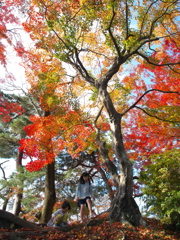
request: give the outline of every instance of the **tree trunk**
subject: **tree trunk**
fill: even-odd
[[[16,194],[15,199],[13,206],[13,211],[12,211],[14,215],[19,216],[19,214],[21,210],[21,202],[23,195],[22,193],[19,192],[22,191],[23,190],[19,188],[19,190],[18,188],[19,193]]]
[[[105,107],[109,116],[111,128],[113,139],[112,141],[114,152],[119,163],[120,171],[120,178],[118,183],[119,187],[116,183],[117,193],[112,202],[111,201],[110,218],[111,222],[119,221],[120,222],[127,221],[135,226],[141,225],[145,225],[147,223],[143,219],[136,203],[132,196],[133,196],[133,177],[132,164],[127,155],[123,144],[123,140],[121,128],[121,121],[122,115],[117,112],[108,93],[106,84],[98,85],[100,99]],[[115,171],[111,168],[115,166],[111,164],[106,164],[110,172],[111,173]],[[105,151],[105,144],[101,144],[100,148],[101,152]]]
[[[146,225],[146,223],[142,217],[138,207],[133,197],[132,198],[133,192],[133,177],[132,164],[128,158],[125,151],[118,146],[119,145],[118,143],[116,147],[115,145],[116,151],[116,156],[117,156],[121,159],[120,166],[120,177],[119,186],[117,190],[117,193],[114,199],[111,204],[110,214],[110,218],[111,222],[115,222],[117,221],[122,222],[127,221],[134,226],[145,225]]]
[[[21,210],[21,203],[23,195],[23,188],[21,186],[17,186],[17,194],[15,196],[15,200],[13,206],[13,211],[12,211],[14,215],[18,216]],[[17,174],[21,172],[17,172],[22,170],[19,170],[20,167],[22,167],[22,163],[23,151],[18,151],[18,155],[16,161],[16,166]],[[22,186],[22,183],[21,184]]]
[[[40,220],[39,218],[39,223],[47,223],[51,217],[52,212],[54,204],[56,200],[55,183],[55,161],[54,161],[50,164],[49,164],[44,168],[46,168],[45,181],[45,196],[42,210]],[[45,118],[46,117],[50,116],[51,112],[49,111],[45,111],[44,114]],[[52,145],[51,142],[51,135],[49,138],[49,142],[50,146]],[[53,151],[50,147],[49,151]]]
[[[45,196],[42,211],[39,223],[47,223],[51,217],[52,212],[54,204],[56,200],[55,185],[55,164],[54,162],[52,163],[47,165],[46,168],[45,185]]]
[[[9,200],[10,199],[6,198],[3,203],[2,210],[5,211],[6,211],[6,210]]]
[[[0,210],[0,230],[1,228],[10,229],[11,231],[13,230],[22,228],[26,228],[33,229],[41,230],[43,229],[35,224],[33,224],[20,218],[9,212],[2,210]]]

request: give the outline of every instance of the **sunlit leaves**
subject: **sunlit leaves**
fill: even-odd
[[[123,80],[124,84],[129,90],[132,95],[131,100],[134,98],[135,103],[141,95],[149,89],[154,89],[146,94],[136,105],[136,110],[132,109],[129,113],[132,117],[127,119],[125,124],[126,126],[126,131],[124,131],[126,149],[130,151],[130,158],[136,160],[143,160],[144,164],[148,163],[148,156],[154,153],[160,153],[178,146],[179,132],[179,120],[180,122],[179,113],[179,94],[180,90],[179,79],[178,66],[167,67],[165,66],[153,66],[149,64],[141,64],[133,69],[136,73],[132,74],[130,78],[126,77]],[[179,57],[179,52],[173,42],[169,41],[165,41],[163,47],[166,49],[163,56],[162,53],[157,53],[157,59],[168,59],[169,62],[176,62]]]
[[[89,144],[91,145],[91,134],[93,137],[93,129],[91,125],[86,122],[83,123],[81,119],[81,114],[77,112],[66,109],[63,110],[65,111],[56,115],[51,115],[44,117],[31,117],[32,124],[25,127],[25,131],[26,131],[29,137],[28,139],[21,139],[21,148],[24,152],[25,157],[30,156],[34,161],[27,164],[27,169],[31,171],[41,169],[45,165],[51,163],[60,152],[67,148],[68,152],[74,157],[78,156],[79,152],[87,149]]]
[[[43,1],[32,1],[29,6],[28,17],[22,26],[28,31],[35,42],[36,50],[26,53],[25,66],[28,70],[26,75],[31,86],[31,93],[39,98],[41,110],[51,112],[46,120],[40,117],[38,125],[35,121],[31,136],[37,136],[38,141],[47,135],[46,144],[53,140],[54,147],[56,137],[66,142],[68,148],[71,153],[76,155],[80,149],[86,149],[87,144],[91,142],[88,138],[93,130],[82,124],[86,119],[90,125],[102,104],[98,98],[98,91],[94,89],[97,83],[101,84],[102,80],[107,78],[106,74],[112,65],[115,55],[126,67],[117,68],[118,76],[114,76],[109,80],[108,89],[111,99],[117,111],[121,114],[126,113],[123,119],[124,136],[126,149],[131,152],[132,159],[141,159],[140,155],[147,157],[153,152],[159,152],[163,149],[171,148],[176,142],[178,131],[174,126],[178,120],[178,111],[177,94],[165,94],[155,91],[147,94],[132,109],[131,106],[151,87],[164,91],[168,90],[178,91],[178,76],[169,69],[167,75],[167,68],[157,67],[152,68],[144,63],[137,67],[137,63],[132,63],[132,59],[137,60],[136,55],[141,59],[140,51],[156,64],[165,64],[169,61],[175,63],[179,60],[177,33],[178,26],[175,7],[176,2],[166,1],[132,1],[128,2],[107,0],[99,1],[74,0],[70,1]],[[98,124],[102,131],[110,129],[105,117]],[[71,64],[75,69],[72,74],[63,66],[62,61]],[[167,29],[164,24],[168,22],[172,19]],[[163,45],[163,39],[158,38],[164,36],[166,40]],[[163,119],[167,123],[160,123]],[[171,138],[173,131],[175,137]],[[82,133],[82,138],[77,137]]]

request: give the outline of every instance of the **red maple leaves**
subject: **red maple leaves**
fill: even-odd
[[[3,94],[0,94],[0,114],[2,117],[2,121],[4,122],[8,122],[16,116],[18,115],[22,115],[24,113],[24,109],[17,103],[16,102],[12,102],[9,100],[5,98],[4,98]]]

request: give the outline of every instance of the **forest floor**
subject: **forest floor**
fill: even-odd
[[[105,214],[93,220],[89,225],[84,225],[77,222],[71,223],[68,228],[60,229],[54,228],[42,227],[41,230],[32,230],[23,228],[14,230],[0,229],[0,239],[5,240],[153,240],[157,239],[170,240],[180,240],[180,232],[170,229],[165,228],[158,220],[152,219],[146,219],[148,223],[148,227],[134,227],[128,224],[122,224],[117,222],[112,224],[109,222],[106,214]]]

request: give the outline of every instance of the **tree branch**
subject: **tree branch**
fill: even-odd
[[[106,143],[105,141],[101,141],[100,138],[100,130],[97,126],[97,121],[100,116],[103,109],[103,106],[102,106],[97,115],[94,121],[94,126],[96,130],[97,133],[96,140],[95,140],[98,146],[99,146],[99,150],[102,157],[107,167],[111,174],[113,180],[115,184],[116,188],[118,188],[119,184],[119,180],[117,171],[116,167],[113,162],[109,159],[108,152],[108,150],[106,148]]]
[[[165,118],[161,118],[152,114],[151,114],[142,108],[137,106],[134,107],[138,109],[139,109],[149,116],[152,117],[153,117],[159,120],[172,123],[178,122],[180,121],[175,121],[174,119],[174,121],[163,119]]]
[[[157,64],[149,60],[149,58],[143,54],[138,51],[136,51],[136,54],[140,56],[144,59],[150,64],[154,65],[155,66],[164,66],[175,65],[180,64],[180,62],[175,63],[171,63]]]
[[[0,168],[2,171],[4,180],[7,180],[7,178],[6,178],[4,169],[1,165],[9,161],[10,160],[7,160],[2,163],[0,163]]]
[[[75,56],[78,63],[78,64],[71,62],[72,65],[75,66],[75,67],[86,80],[87,81],[92,84],[94,85],[95,81],[94,80],[88,73],[86,69],[82,63],[79,57],[78,51],[76,47],[75,49]]]
[[[128,14],[129,16],[128,11],[129,11],[128,6],[127,0],[125,2],[126,7],[125,12],[126,10],[126,39],[125,37],[126,41],[129,37],[129,31],[128,18]]]
[[[124,115],[128,112],[135,107],[138,107],[136,105],[140,102],[145,95],[151,92],[156,91],[163,93],[174,93],[180,95],[180,93],[179,92],[171,91],[165,91],[157,89],[152,89],[148,90],[130,107],[125,111],[123,111],[125,112],[121,114]]]
[[[150,8],[159,0],[152,2],[149,6],[145,14],[144,15],[141,26],[140,33],[140,38],[141,36],[144,25],[145,19],[147,15],[150,10]]]
[[[152,22],[150,30],[150,38],[152,35],[152,31],[153,33],[154,26],[158,20],[164,16],[167,12],[170,7],[178,1],[176,0],[175,1],[170,3],[165,9],[163,13],[162,11],[162,14],[159,16]]]
[[[170,66],[168,66],[172,71],[178,74],[180,74],[180,72],[179,72],[175,70]]]
[[[109,60],[112,60],[105,55],[106,54],[100,53],[99,53],[90,49],[80,49],[81,52],[89,52],[93,53],[97,55],[103,56],[105,58]]]
[[[114,18],[116,14],[114,10],[114,8],[112,8],[113,15],[112,16],[109,27],[107,29],[109,33],[114,45],[116,50],[119,57],[120,58],[121,57],[121,53],[115,38],[114,37],[112,33],[111,28]]]

